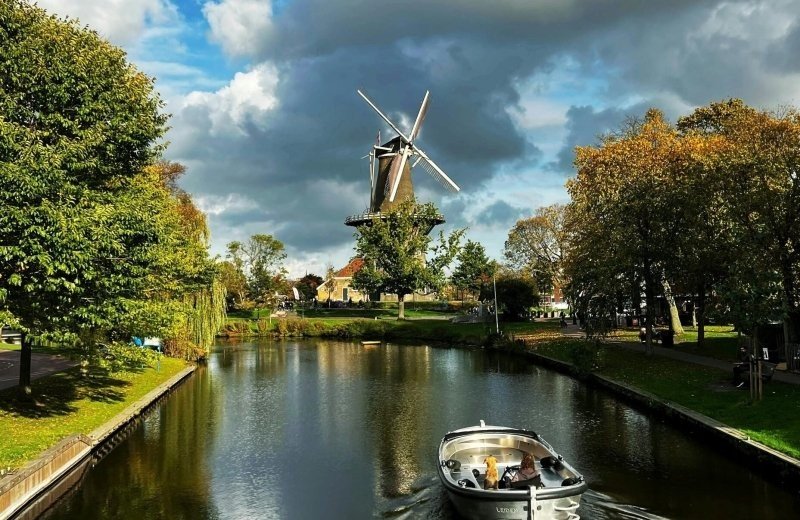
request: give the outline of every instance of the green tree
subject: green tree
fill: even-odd
[[[228,257],[236,268],[247,277],[248,292],[251,299],[264,303],[269,302],[275,291],[282,291],[285,287],[285,276],[286,272],[282,264],[286,257],[284,244],[279,240],[268,234],[255,234],[245,243],[235,241],[228,244]]]
[[[320,276],[313,274],[306,274],[297,282],[296,287],[305,300],[311,300],[317,296],[317,288],[323,284],[324,280]]]
[[[13,315],[24,333],[21,359],[20,390],[30,393],[31,339],[111,325],[138,296],[154,259],[152,244],[158,240],[159,217],[146,214],[147,202],[137,190],[137,177],[161,150],[157,144],[165,130],[166,116],[161,113],[162,103],[153,91],[152,80],[126,62],[124,53],[73,22],[64,22],[20,0],[11,0],[0,4],[0,198],[4,211],[0,215],[0,299],[5,311]]]
[[[786,344],[800,342],[800,202],[800,151],[797,146],[800,135],[800,112],[791,106],[777,111],[759,111],[745,105],[741,100],[731,99],[700,108],[678,122],[681,128],[722,138],[726,146],[716,159],[715,166],[717,175],[725,181],[722,187],[727,215],[733,223],[732,234],[736,249],[733,276],[748,287],[763,286],[762,279],[769,278],[767,274],[742,278],[741,274],[749,271],[740,264],[758,265],[761,270],[775,273],[781,282],[773,287],[780,299],[781,316],[784,321],[784,335]],[[762,314],[760,322],[771,318],[772,312]],[[757,305],[754,309],[767,310]],[[787,350],[787,359],[792,358]],[[764,292],[763,288],[754,292]]]
[[[227,296],[226,299],[228,309],[237,308],[242,306],[247,296],[247,281],[243,272],[230,260],[226,260],[219,263],[220,280],[225,287]]]
[[[153,332],[165,338],[165,351],[172,356],[194,359],[206,356],[218,330],[224,322],[226,307],[226,289],[215,261],[208,254],[210,236],[205,215],[194,205],[191,196],[178,187],[177,179],[185,173],[185,167],[177,163],[163,161],[147,167],[142,178],[154,185],[157,192],[150,200],[156,200],[159,195],[163,202],[161,207],[152,204],[146,209],[160,215],[165,223],[157,244],[159,264],[153,266],[150,277],[150,288],[145,290],[151,294],[155,293],[169,314],[172,303],[176,308],[171,312],[171,326]],[[142,328],[130,332],[141,334]]]
[[[404,319],[404,297],[416,291],[436,291],[445,283],[444,268],[450,264],[457,253],[460,240],[465,230],[457,230],[446,236],[440,231],[437,243],[431,247],[432,238],[428,235],[439,213],[433,204],[418,204],[411,199],[398,204],[382,218],[375,218],[371,224],[359,227],[356,234],[356,254],[365,260],[364,266],[353,276],[353,287],[369,294],[377,292],[396,294],[398,298],[398,319]]]
[[[567,236],[565,225],[566,206],[561,204],[555,204],[550,206],[538,208],[534,216],[526,219],[519,220],[511,230],[505,244],[504,255],[511,267],[523,271],[529,276],[535,279],[540,291],[550,291],[556,286],[564,288],[563,253]]]
[[[535,283],[530,277],[522,276],[511,271],[502,271],[496,280],[497,304],[503,315],[504,319],[514,321],[524,318],[528,310],[539,302],[538,290]]]
[[[472,292],[474,296],[478,295],[487,283],[490,282],[495,270],[495,264],[490,261],[486,255],[485,248],[479,243],[468,240],[467,241],[457,255],[458,264],[453,271],[451,278],[451,283],[461,291],[463,300],[463,292],[468,290]]]
[[[336,280],[336,276],[337,272],[332,264],[328,263],[326,266],[326,279],[323,284],[328,296],[327,301],[329,308],[331,305],[331,299],[332,293],[336,291],[338,287],[338,281]]]

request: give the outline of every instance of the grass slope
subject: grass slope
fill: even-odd
[[[73,369],[36,380],[32,385],[36,403],[19,402],[15,398],[15,388],[0,392],[0,469],[6,470],[19,468],[67,436],[78,433],[87,434],[111,419],[117,414],[186,367],[185,361],[169,358],[162,358],[159,370],[148,368],[142,370],[111,373],[98,372],[88,377],[81,377],[78,367]]]

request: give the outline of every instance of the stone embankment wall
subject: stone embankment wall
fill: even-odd
[[[110,437],[140,416],[154,403],[194,372],[195,367],[191,365],[128,407],[121,413],[88,435],[75,435],[64,439],[55,446],[45,451],[42,455],[19,471],[9,475],[0,480],[0,520],[6,520],[27,507],[72,470],[86,463],[90,456]]]
[[[726,450],[747,460],[754,471],[780,482],[791,485],[800,485],[800,461],[757,442],[742,432],[702,414],[644,391],[626,385],[597,374],[589,373],[580,376],[587,382],[603,388],[639,407],[650,410],[668,418],[675,423],[683,424],[715,441]],[[525,353],[540,364],[574,376],[578,373],[573,365],[533,352]]]

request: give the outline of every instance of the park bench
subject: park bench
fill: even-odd
[[[753,360],[744,360],[733,365],[733,381],[735,386],[744,386],[749,385],[750,377],[750,370],[756,370],[756,362]],[[761,378],[763,383],[768,383],[772,379],[777,365],[772,363],[766,362],[762,360],[762,367]]]
[[[6,326],[2,326],[0,329],[0,341],[12,344],[17,344],[21,342],[21,332]]]

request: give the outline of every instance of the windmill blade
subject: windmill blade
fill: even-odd
[[[391,183],[391,190],[389,194],[389,202],[393,202],[395,198],[404,169],[408,158],[411,153],[410,147],[406,146],[401,151],[398,156],[393,160],[389,177],[389,183]]]
[[[390,151],[392,151],[392,148],[388,147],[380,146],[376,145],[372,148],[379,150]]]
[[[429,91],[427,91],[422,102],[419,112],[412,129],[409,138],[411,142],[417,137],[421,127],[423,121],[427,112],[428,105],[429,101]]]
[[[429,174],[442,184],[445,188],[454,193],[460,191],[459,186],[452,181],[444,172],[441,168],[432,161],[422,150],[415,146],[415,152],[420,155],[421,161],[419,161]]]
[[[375,190],[375,156],[374,151],[369,154],[370,177],[371,189],[371,195]]]
[[[398,129],[396,125],[389,120],[388,117],[383,114],[367,97],[361,90],[357,90],[357,92],[376,112],[404,141],[409,142],[409,139]]]

